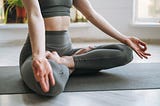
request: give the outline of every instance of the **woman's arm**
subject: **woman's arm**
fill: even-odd
[[[37,82],[39,82],[39,83],[41,87],[44,92],[48,92],[50,87],[50,83],[49,83],[50,81],[52,86],[53,84],[54,86],[55,82],[52,72],[52,69],[47,59],[46,60],[45,51],[45,30],[43,17],[42,17],[40,9],[38,0],[23,0],[24,5],[27,12],[28,17],[28,21],[29,35],[31,43],[32,51],[32,56],[33,58],[32,65],[34,76]]]
[[[147,48],[146,44],[142,41],[135,37],[129,37],[124,35],[117,30],[111,25],[99,14],[95,11],[88,0],[74,0],[73,4],[89,21],[105,33],[114,38],[125,44],[129,45],[137,54],[140,58],[149,58],[146,56],[150,56],[150,54],[149,53],[145,53],[145,52],[147,49]]]
[[[44,22],[43,18],[41,14],[39,5],[38,0],[23,0],[26,11],[27,9],[28,20],[28,24],[30,39],[32,47],[32,52],[33,58],[37,58],[38,57],[42,58],[45,57],[45,31]]]
[[[118,31],[111,25],[99,14],[95,11],[88,0],[74,0],[74,6],[80,11],[81,11],[84,16],[93,24],[105,33],[114,38],[122,42],[123,44],[127,38],[127,37],[122,34]]]

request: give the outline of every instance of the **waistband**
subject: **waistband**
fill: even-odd
[[[71,40],[70,35],[69,35],[67,30],[62,30],[60,31],[45,31],[46,44],[48,45],[57,47],[58,46],[62,46],[66,45],[71,44]],[[30,44],[30,40],[28,35],[28,37],[26,43]]]
[[[67,30],[63,30],[59,31],[46,31],[45,33],[46,37],[45,35],[46,39],[46,43],[48,47],[65,47],[66,45],[70,45],[71,44],[71,40],[70,35],[69,35]]]
[[[62,30],[60,31],[45,31],[45,34],[48,35],[63,35],[69,32],[66,30]]]

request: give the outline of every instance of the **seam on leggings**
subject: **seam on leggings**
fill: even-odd
[[[80,59],[75,56],[73,56],[73,58],[75,65],[74,69],[76,69],[76,68],[79,64],[79,62],[84,61],[89,61],[96,60],[100,60],[105,59],[103,60],[107,59],[111,59],[110,58],[114,59],[118,57],[120,57],[120,55],[117,56],[116,54],[116,57],[111,57],[97,58],[92,58],[84,59]]]
[[[72,57],[76,59],[77,60],[81,60],[79,61],[83,60],[81,61],[90,60],[103,59],[116,58],[121,56],[119,55],[114,56],[116,57],[102,57],[104,58],[100,57],[102,58],[98,57],[94,58],[89,58],[85,59],[77,58],[76,55]]]
[[[82,59],[75,56],[79,56],[77,55],[73,55],[73,58],[76,60],[80,61],[83,60],[81,61],[90,60],[103,59],[115,58],[120,57],[121,57],[120,53],[119,55],[115,55],[114,57],[104,57],[102,58],[98,57],[83,59],[85,58]],[[120,51],[124,52],[123,48],[121,51],[120,49]],[[95,48],[95,50],[96,50],[96,49]],[[91,51],[92,51],[92,50],[91,49]],[[123,53],[123,54],[124,54],[125,53]]]

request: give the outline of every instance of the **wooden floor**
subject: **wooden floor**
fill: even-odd
[[[65,92],[54,98],[51,98],[41,97],[34,94],[27,94],[7,95],[0,95],[0,106],[160,106],[160,89],[152,89],[148,90],[133,90],[113,91],[109,91],[89,92]],[[3,44],[0,44],[0,66],[13,66],[18,65],[18,63],[19,53],[22,46],[22,44],[18,42],[7,42]],[[160,64],[160,45],[149,45],[148,51],[152,53],[152,57],[147,60],[143,60],[139,59],[134,53],[134,58],[133,62],[139,63],[142,62],[148,62],[146,63],[155,62],[159,62]],[[95,45],[96,44],[90,43],[78,43],[73,45],[76,47],[84,47],[91,44],[91,45]],[[97,43],[96,45],[103,44],[105,43]]]
[[[11,95],[4,95],[0,96],[0,106],[160,106],[160,90],[134,90],[132,91],[112,91],[94,92],[81,92],[67,93],[63,93],[58,96],[54,98],[50,98],[42,97],[32,94]]]

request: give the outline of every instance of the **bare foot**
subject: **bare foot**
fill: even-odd
[[[95,48],[94,46],[89,46],[85,48],[83,48],[74,53],[73,55],[77,55],[85,53]]]
[[[74,65],[75,67],[74,62],[74,61],[72,56],[66,56],[60,57],[56,51],[51,52],[49,51],[46,52],[46,57],[47,59],[51,59],[58,63],[58,64],[62,64],[67,66],[69,69],[69,73],[71,74],[74,70]]]
[[[62,64],[67,66],[69,68],[74,68],[74,61],[72,56],[64,56],[60,57],[56,51],[51,51],[53,52],[47,51],[46,53],[46,57],[47,59],[51,59],[58,63],[58,64]]]
[[[61,58],[56,51],[51,51],[53,52],[47,51],[46,52],[46,57],[47,59],[51,59],[60,64],[61,64]]]

